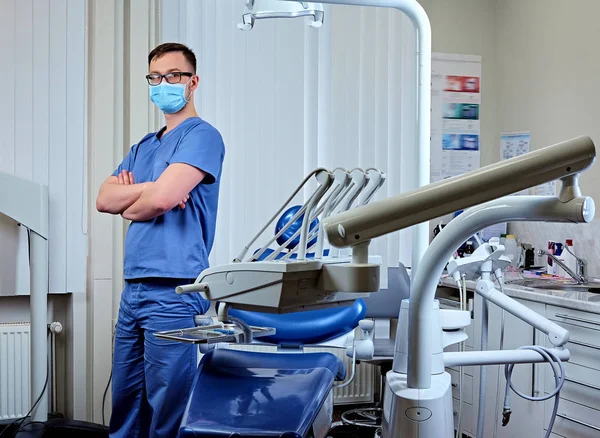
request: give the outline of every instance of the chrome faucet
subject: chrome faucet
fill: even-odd
[[[548,256],[551,258],[566,272],[576,281],[580,284],[588,282],[587,267],[587,261],[583,259],[576,256],[569,250],[567,245],[565,245],[566,250],[575,257],[576,261],[576,272],[574,272],[568,267],[564,263],[564,262],[545,250],[541,249],[537,252],[538,256]]]

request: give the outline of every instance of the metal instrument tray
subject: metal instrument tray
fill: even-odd
[[[196,344],[209,343],[235,343],[243,333],[240,327],[234,324],[220,324],[216,325],[203,326],[181,329],[157,332],[153,334],[158,338]],[[250,326],[253,338],[259,338],[265,336],[274,335],[276,331],[275,328]]]

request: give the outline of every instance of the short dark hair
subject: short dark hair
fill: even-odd
[[[183,44],[177,43],[163,43],[151,51],[148,56],[148,66],[152,61],[161,57],[167,53],[174,52],[181,52],[186,59],[193,68],[193,73],[196,73],[197,64],[196,57],[194,53],[190,48]]]

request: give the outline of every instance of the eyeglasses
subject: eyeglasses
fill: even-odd
[[[186,72],[171,72],[163,75],[156,73],[147,75],[146,78],[150,86],[151,85],[159,85],[162,81],[163,77],[167,82],[167,83],[172,84],[180,83],[182,76],[192,77],[194,73]]]

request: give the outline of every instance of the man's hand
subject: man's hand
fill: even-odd
[[[189,199],[190,195],[188,193],[185,198],[178,204],[179,208],[184,209],[185,209],[185,204]]]
[[[118,179],[118,184],[127,185],[131,185],[135,184],[133,174],[134,173],[124,170],[119,174]]]
[[[144,190],[154,183],[149,183],[135,184],[133,173],[124,170],[117,176],[110,176],[102,185],[99,191],[96,202],[96,207],[98,211],[113,214],[121,214],[134,203],[138,200]]]

